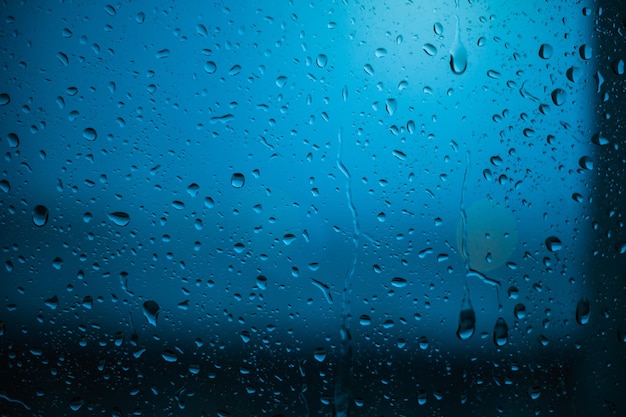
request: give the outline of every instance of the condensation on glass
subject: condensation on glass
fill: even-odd
[[[619,6],[590,1],[531,1],[519,3],[460,0],[440,2],[274,1],[239,4],[224,2],[6,3],[1,6],[2,74],[0,85],[0,245],[2,249],[0,335],[0,413],[7,416],[34,415],[370,416],[375,415],[625,415],[623,368],[626,364],[626,251],[623,132],[626,23]]]

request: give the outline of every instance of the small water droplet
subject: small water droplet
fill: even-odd
[[[323,68],[327,65],[328,59],[326,55],[324,54],[319,54],[316,59],[316,64],[319,68]]]
[[[286,85],[288,78],[285,76],[279,76],[276,80],[276,85],[280,88],[284,87]]]
[[[177,361],[177,356],[175,352],[171,350],[164,350],[162,353],[162,358],[167,362],[168,362],[172,363]]]
[[[217,66],[215,62],[211,61],[207,61],[204,65],[204,70],[209,74],[214,74],[217,70]]]
[[[156,327],[157,323],[158,315],[160,307],[154,300],[149,300],[143,303],[143,313],[147,320],[152,326]]]
[[[242,188],[245,184],[245,176],[241,173],[234,173],[231,177],[231,185],[235,188]]]
[[[371,319],[369,315],[362,314],[359,319],[359,323],[363,326],[369,326],[371,323]]]
[[[13,148],[17,148],[19,146],[20,142],[18,135],[15,133],[9,133],[7,136],[7,141],[9,145],[9,147]]]
[[[240,74],[242,67],[239,65],[235,65],[231,67],[228,73],[228,75],[233,76]]]
[[[130,220],[130,217],[128,213],[124,212],[113,212],[108,214],[108,216],[111,221],[118,226],[123,227],[129,224]]]
[[[428,43],[423,46],[423,50],[427,55],[431,56],[435,56],[437,52],[437,48],[433,45],[429,43]]]
[[[556,252],[562,249],[562,244],[561,240],[557,237],[556,236],[552,236],[547,238],[546,237],[545,244],[547,248],[550,252]]]
[[[417,401],[419,405],[423,405],[426,404],[427,400],[427,394],[425,390],[424,389],[420,389],[417,394]]]
[[[427,337],[425,336],[420,336],[418,339],[418,344],[420,348],[420,349],[424,350],[428,349],[429,346],[429,342]]]
[[[391,285],[395,287],[400,288],[405,287],[408,283],[406,279],[401,277],[393,277],[391,281]]]
[[[314,350],[314,358],[320,363],[324,361],[326,357],[326,351],[324,348],[320,347],[319,347]]]
[[[494,327],[493,338],[494,344],[499,347],[505,346],[508,342],[508,326],[505,320],[502,317],[498,318]]]
[[[578,302],[576,308],[576,320],[579,325],[584,325],[589,322],[590,312],[590,301],[585,298],[581,298]]]
[[[45,226],[48,221],[49,216],[49,212],[46,206],[41,205],[37,205],[33,210],[32,217],[32,221],[37,227],[41,227]]]
[[[521,319],[525,318],[527,314],[525,305],[521,303],[518,303],[514,308],[514,314],[517,319]]]
[[[74,411],[78,411],[84,404],[84,400],[83,400],[79,397],[76,397],[72,398],[69,405],[71,410]]]
[[[2,93],[1,95],[0,93],[0,106],[3,106],[9,104],[11,100],[10,97],[10,95],[6,93]]]
[[[433,30],[436,35],[442,35],[444,30],[443,26],[440,22],[436,22],[433,26]]]
[[[295,241],[296,237],[294,234],[288,233],[284,235],[282,239],[283,243],[288,246],[289,245],[293,243]]]
[[[384,48],[378,48],[375,52],[375,56],[378,58],[383,57],[387,55],[387,50]]]
[[[616,75],[623,75],[625,71],[625,65],[624,60],[620,59],[618,60],[613,62],[612,65],[612,69]]]
[[[394,114],[397,109],[397,103],[396,99],[390,98],[391,99],[386,99],[385,103],[385,107],[386,111],[390,116]]]
[[[370,76],[374,75],[374,71],[373,67],[369,64],[366,64],[363,68],[366,74],[370,75]]]

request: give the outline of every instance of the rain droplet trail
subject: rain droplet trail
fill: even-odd
[[[450,66],[453,72],[458,75],[463,74],[467,68],[468,62],[468,55],[467,50],[461,41],[460,34],[461,31],[460,26],[460,20],[458,16],[456,16],[456,29],[455,36],[454,40],[450,49]]]
[[[351,214],[353,227],[352,243],[353,245],[353,256],[352,261],[344,277],[342,296],[341,326],[340,330],[341,344],[339,360],[336,373],[334,399],[334,416],[339,417],[345,417],[349,415],[351,399],[351,384],[353,368],[353,360],[352,341],[350,331],[350,306],[352,287],[352,281],[355,269],[357,264],[359,240],[361,233],[357,210],[353,202],[351,184],[351,175],[343,163],[342,158],[342,139],[343,131],[341,130],[338,135],[337,156],[336,165],[346,179],[346,197]]]
[[[502,311],[502,305],[500,295],[500,282],[490,278],[478,271],[471,268],[470,257],[468,246],[468,221],[466,208],[465,197],[467,190],[467,182],[470,163],[470,152],[468,151],[466,155],[466,164],[462,184],[460,204],[460,212],[462,221],[461,226],[462,230],[461,249],[464,260],[465,267],[464,288],[465,292],[462,301],[457,333],[457,337],[462,340],[467,340],[474,334],[476,317],[472,306],[468,282],[469,278],[474,277],[478,278],[485,283],[495,287],[496,291],[498,305],[498,309]]]

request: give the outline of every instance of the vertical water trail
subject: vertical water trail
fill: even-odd
[[[350,413],[352,372],[353,372],[353,360],[352,341],[350,331],[350,306],[353,276],[357,265],[359,241],[361,233],[357,210],[353,202],[351,184],[351,175],[343,163],[342,158],[342,139],[343,131],[341,130],[338,135],[338,141],[336,165],[346,179],[346,198],[352,219],[353,231],[352,237],[353,251],[352,261],[344,277],[342,296],[341,325],[340,332],[341,341],[340,352],[335,381],[334,404],[334,415],[337,417],[347,417]]]
[[[468,150],[466,157],[466,164],[463,178],[460,203],[461,225],[462,236],[461,245],[461,249],[465,264],[464,285],[464,295],[462,300],[457,332],[457,337],[461,340],[467,340],[474,334],[476,317],[471,302],[468,281],[471,270],[469,252],[467,247],[468,239],[467,214],[465,206],[465,198],[468,174],[470,163],[470,154]]]
[[[453,72],[458,75],[463,74],[467,68],[468,62],[468,54],[467,50],[461,40],[461,36],[460,19],[457,14],[456,19],[456,29],[455,36],[454,40],[450,49],[450,66]]]

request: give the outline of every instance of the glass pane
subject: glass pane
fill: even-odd
[[[626,411],[623,389],[626,345],[623,116],[625,22],[619,5],[568,1],[488,2],[475,0],[404,2],[353,1],[261,2],[119,2],[7,2],[2,5],[2,78],[0,82],[0,246],[2,250],[0,337],[0,411],[3,415],[299,415],[373,416],[384,415],[623,415]]]

